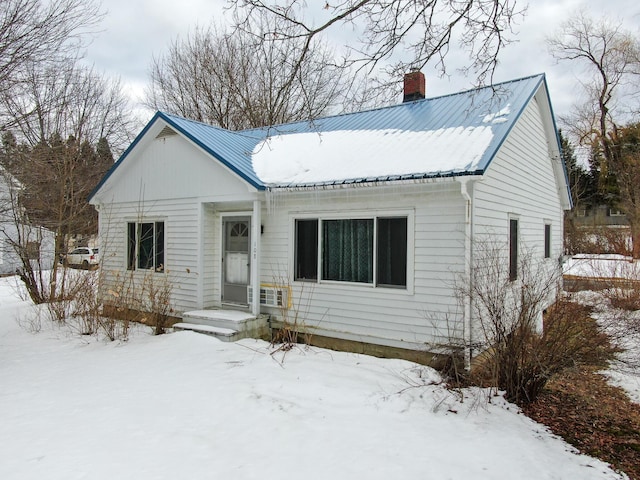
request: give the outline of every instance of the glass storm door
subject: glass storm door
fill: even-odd
[[[240,219],[225,219],[223,223],[224,238],[223,255],[223,285],[222,300],[226,303],[247,304],[247,286],[250,278],[249,245],[250,222],[248,218]]]

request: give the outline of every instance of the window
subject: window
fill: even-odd
[[[296,250],[295,257],[295,269],[294,278],[297,280],[317,280],[318,240],[318,219],[304,220],[296,220],[295,225],[296,226],[295,239]]]
[[[130,222],[127,226],[127,269],[131,270],[138,269],[152,269],[158,272],[164,271],[164,222],[148,222],[138,223]]]
[[[40,249],[41,245],[40,242],[34,241],[28,241],[26,244],[25,252],[28,260],[38,260],[40,257]]]
[[[407,264],[407,217],[401,217],[397,218],[378,218],[377,243],[378,250],[377,261],[377,284],[387,286],[406,286]]]
[[[551,256],[551,225],[549,224],[545,224],[544,227],[544,258],[550,258]]]
[[[386,287],[407,287],[407,217],[378,217],[358,219],[298,219],[295,223],[295,266],[294,279],[299,280],[321,280],[369,284]]]
[[[509,280],[513,281],[517,279],[518,262],[518,219],[510,219],[509,222]]]

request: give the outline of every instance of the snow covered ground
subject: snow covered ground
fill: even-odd
[[[18,326],[33,324],[34,306],[16,297],[10,285],[16,280],[3,278],[0,284],[0,479],[27,479],[263,479],[290,478],[313,479],[394,479],[403,477],[437,479],[603,479],[622,478],[600,461],[580,454],[497,396],[486,404],[486,391],[465,391],[464,403],[457,394],[445,390],[434,371],[405,361],[380,359],[313,348],[274,354],[265,342],[248,340],[229,345],[197,333],[183,332],[154,337],[141,327],[126,343],[96,341],[94,337],[83,338],[47,323],[37,335]]]
[[[640,279],[640,262],[634,262],[632,258],[621,255],[613,254],[582,254],[572,256],[566,260],[563,266],[563,274],[581,277],[605,278]]]

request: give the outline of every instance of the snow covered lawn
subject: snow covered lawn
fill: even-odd
[[[519,412],[517,408],[496,397],[488,405],[466,390],[464,403],[440,385],[435,371],[405,361],[380,359],[319,349],[294,349],[285,355],[272,355],[267,343],[249,339],[232,345],[188,331],[155,337],[140,329],[127,343],[107,343],[71,334],[68,330],[46,326],[36,335],[19,328],[18,322],[27,323],[35,307],[15,297],[10,286],[12,279],[0,280],[0,479],[282,479],[392,479],[401,478],[456,479],[598,479],[621,478],[600,461],[574,453],[573,449]]]
[[[572,276],[594,278],[618,278],[628,280],[640,280],[640,263],[634,262],[632,258],[616,254],[578,254],[567,259],[563,266],[563,274]]]

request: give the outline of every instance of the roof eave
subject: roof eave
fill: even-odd
[[[268,191],[294,191],[317,190],[326,190],[333,189],[396,185],[402,185],[422,183],[433,183],[441,181],[453,180],[464,176],[475,177],[484,175],[485,171],[482,169],[477,169],[472,171],[440,172],[420,174],[402,175],[393,175],[385,177],[336,180],[332,181],[300,184],[267,184],[266,187]]]

